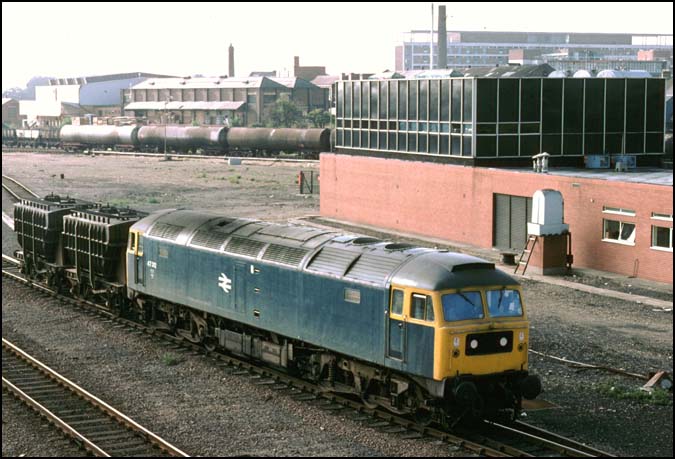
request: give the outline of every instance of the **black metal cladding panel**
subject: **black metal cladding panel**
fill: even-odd
[[[25,200],[21,203],[15,204],[14,210],[15,232],[19,243],[26,254],[34,252],[35,257],[42,258],[48,262],[55,262],[59,241],[63,225],[63,217],[69,213],[72,209],[55,206],[49,206]]]
[[[176,240],[184,228],[181,226],[173,225],[166,223],[158,222],[153,225],[148,234],[150,236],[166,239],[172,240]]]
[[[401,263],[401,259],[369,254],[365,253],[353,265],[345,277],[351,279],[381,284],[385,282],[390,275]]]
[[[312,260],[308,265],[306,269],[313,271],[340,276],[343,276],[345,272],[351,264],[360,254],[359,252],[350,251],[329,247],[324,247]]]
[[[204,247],[217,250],[221,247],[228,238],[229,234],[221,232],[206,230],[198,230],[193,237],[190,243],[191,246],[195,246]]]
[[[262,248],[266,245],[265,243],[240,237],[233,236],[230,241],[224,249],[224,251],[229,253],[242,255],[252,257],[257,257]]]
[[[277,244],[270,244],[262,256],[262,260],[271,261],[286,265],[298,267],[305,256],[310,250],[294,247],[289,247]]]
[[[468,356],[483,355],[502,353],[510,353],[513,349],[513,331],[502,331],[498,332],[470,334],[466,336],[465,353]],[[504,337],[506,339],[505,346],[500,342]],[[474,342],[478,345],[472,348],[471,343]]]

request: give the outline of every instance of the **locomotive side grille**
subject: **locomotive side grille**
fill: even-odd
[[[263,255],[262,260],[272,261],[291,266],[298,266],[304,257],[308,252],[308,250],[275,244],[270,244],[269,246]]]
[[[149,232],[148,235],[160,238],[172,240],[176,240],[178,236],[184,228],[181,226],[173,225],[165,223],[156,223]]]
[[[357,253],[328,247],[324,247],[313,259],[307,267],[310,270],[342,276],[354,260],[359,254]]]
[[[345,277],[371,282],[380,283],[384,282],[401,262],[399,259],[394,259],[375,255],[363,254],[351,268]]]
[[[465,345],[465,353],[467,356],[476,355],[483,355],[501,353],[508,353],[512,351],[513,347],[513,331],[501,331],[497,332],[472,334],[467,335]]]
[[[223,244],[227,239],[230,235],[219,232],[210,231],[202,230],[198,230],[190,242],[191,247],[192,246],[204,247],[208,248],[218,250]]]
[[[232,237],[230,241],[224,249],[225,252],[242,255],[253,257],[257,257],[257,256],[260,251],[265,245],[265,243],[257,241],[244,238],[236,237]]]

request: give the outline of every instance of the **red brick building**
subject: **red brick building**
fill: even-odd
[[[570,226],[574,266],[591,268],[669,283],[673,281],[672,224],[673,202],[672,171],[616,173],[612,171],[566,170],[553,170],[548,175],[525,170],[499,169],[359,156],[326,153],[321,155],[321,212],[323,216],[437,237],[487,248],[506,244],[522,248],[526,235],[525,225],[531,206],[528,200],[538,189],[554,189],[563,193],[565,221]]]

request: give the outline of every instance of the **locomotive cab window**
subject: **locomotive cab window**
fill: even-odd
[[[391,309],[391,313],[397,315],[403,315],[404,294],[402,290],[393,290],[392,297]]]
[[[429,321],[434,321],[433,302],[431,297],[427,295],[414,294],[412,295],[411,310],[411,318]]]
[[[446,294],[442,296],[442,300],[444,320],[449,322],[476,319],[482,319],[484,316],[483,306],[480,292],[476,291],[468,291],[466,292],[461,292]]]
[[[498,290],[487,290],[486,295],[489,313],[491,317],[519,317],[523,315],[522,306],[519,291],[512,289],[503,288]]]
[[[128,247],[129,251],[135,251],[136,243],[136,233],[129,233],[129,242]]]

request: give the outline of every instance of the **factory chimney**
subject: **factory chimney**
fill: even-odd
[[[234,77],[234,48],[232,44],[230,44],[229,49],[229,60],[228,58],[229,64],[229,69],[228,73],[229,77]]]
[[[446,5],[439,5],[438,28],[438,51],[437,68],[442,69],[447,69],[447,41],[446,18]]]

